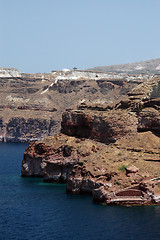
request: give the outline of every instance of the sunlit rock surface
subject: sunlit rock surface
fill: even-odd
[[[66,192],[77,194],[83,193],[92,195],[94,201],[104,204],[140,205],[159,204],[160,200],[160,151],[159,118],[160,114],[159,103],[159,99],[154,92],[158,85],[159,87],[160,78],[154,78],[138,86],[127,94],[129,95],[124,99],[114,103],[100,103],[83,102],[78,106],[78,110],[67,110],[62,117],[62,126],[61,133],[54,136],[35,143],[31,143],[24,153],[24,158],[22,164],[22,176],[42,176],[44,181],[55,182],[66,182]]]

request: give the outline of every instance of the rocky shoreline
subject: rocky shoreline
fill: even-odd
[[[89,194],[93,196],[93,200],[100,203],[107,204],[140,205],[157,204],[160,200],[159,186],[160,184],[160,178],[158,178],[159,170],[157,167],[159,164],[159,151],[156,155],[155,152],[160,147],[160,143],[154,150],[153,147],[141,150],[139,146],[134,149],[131,144],[127,150],[123,147],[124,142],[120,140],[117,144],[113,144],[107,145],[87,139],[79,139],[74,137],[70,137],[63,134],[59,134],[53,137],[47,138],[42,142],[31,143],[24,153],[24,158],[22,164],[22,177],[43,177],[44,181],[47,182],[66,183],[66,189],[67,193],[82,194]],[[159,141],[150,131],[146,133],[139,133],[138,136],[131,136],[130,138],[136,137],[147,140],[154,139],[156,142]],[[158,170],[153,172],[152,166]],[[131,139],[125,139],[127,142]],[[142,159],[138,159],[140,155]],[[150,150],[150,153],[145,153]],[[149,156],[147,161],[146,156]],[[145,167],[143,164],[145,160]],[[154,156],[152,159],[148,159]]]
[[[94,104],[89,102],[80,104],[76,110],[69,110],[64,113],[62,117],[62,124],[61,133],[38,142],[30,143],[24,154],[24,158],[22,164],[22,177],[43,177],[45,182],[51,182],[66,183],[66,189],[67,193],[82,194],[90,194],[95,202],[108,205],[142,205],[159,204],[160,200],[160,93],[159,89],[160,83],[160,78],[155,78],[149,80],[132,90],[125,99],[113,104]]]

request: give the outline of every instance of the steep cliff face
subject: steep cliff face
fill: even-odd
[[[0,141],[26,141],[43,139],[43,138],[60,132],[61,114],[67,109],[76,109],[77,104],[84,103],[90,100],[93,104],[101,103],[105,104],[114,103],[123,99],[132,88],[152,77],[152,75],[130,75],[126,74],[104,73],[88,71],[55,71],[50,73],[38,74],[21,74],[15,75],[14,71],[5,70],[5,74],[0,75],[0,117],[2,120],[2,124],[5,127],[0,127]],[[97,120],[95,121],[104,121],[97,116]]]
[[[141,205],[156,204],[160,202],[160,191],[159,187],[160,181],[160,170],[159,166],[160,158],[160,139],[159,135],[160,131],[159,118],[160,114],[159,103],[159,98],[153,98],[153,93],[160,82],[160,78],[156,78],[138,86],[129,93],[127,98],[116,103],[107,104],[102,102],[97,104],[89,102],[83,103],[79,106],[79,110],[70,110],[64,113],[62,119],[62,132],[67,135],[62,134],[62,133],[39,142],[32,143],[26,150],[22,164],[22,176],[42,176],[44,181],[53,182],[66,182],[66,191],[70,193],[87,193],[93,196],[94,201],[105,204]]]
[[[41,136],[46,137],[54,134],[52,130],[53,126],[56,125],[55,121],[51,119],[52,120],[48,120],[40,118],[30,118],[26,119],[22,117],[17,117],[9,119],[9,122],[4,125],[3,130],[1,137],[2,139],[3,137],[3,141],[12,142],[21,142],[32,141],[43,138]]]
[[[78,140],[75,138],[71,137],[61,134],[48,138],[47,138],[42,142],[31,143],[24,153],[24,158],[22,164],[22,176],[43,176],[45,181],[52,182],[66,182],[67,179],[74,165],[81,161],[82,158],[86,155],[90,155],[92,150],[91,151],[92,143],[89,141]]]
[[[119,103],[107,106],[102,104],[97,106],[93,104],[85,105],[84,103],[79,106],[79,110],[71,110],[63,113],[61,126],[62,126],[61,132],[68,135],[73,136],[89,138],[106,143],[111,143],[122,137],[137,131],[153,131],[159,134],[160,132],[160,98],[153,98],[153,96],[157,97],[157,88],[159,85],[160,79],[156,78],[140,85],[127,95],[130,95],[125,100],[121,100]]]
[[[0,141],[3,141],[3,137],[5,133],[5,127],[3,122],[3,118],[0,118],[0,132],[2,135],[0,137]]]
[[[104,112],[95,111],[91,110],[75,111],[69,111],[63,114],[61,126],[62,126],[61,132],[68,135],[73,136],[89,138],[102,142],[109,144],[108,143],[114,142],[119,138],[135,131],[137,127],[137,119],[135,115],[136,114],[130,114],[128,111],[124,110],[119,110],[115,111],[113,108],[113,110],[109,110]]]

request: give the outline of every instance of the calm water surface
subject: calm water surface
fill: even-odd
[[[65,185],[51,184],[43,183],[42,179],[32,178],[20,178],[21,162],[26,144],[4,143],[0,143],[0,240],[8,240],[12,239],[21,240],[27,240],[31,239],[35,240],[56,240],[60,239],[69,240],[124,240],[153,240],[160,240],[160,206],[142,207],[109,207],[93,204],[91,197],[89,196],[69,195],[65,193]]]

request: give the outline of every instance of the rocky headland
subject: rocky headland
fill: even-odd
[[[127,92],[126,96],[115,101],[107,102],[88,100],[81,102],[78,106],[76,110],[69,109],[62,114],[61,133],[37,142],[31,143],[24,153],[24,158],[22,164],[22,176],[25,177],[35,176],[44,178],[44,181],[53,182],[66,183],[66,191],[69,193],[78,193],[91,194],[95,202],[106,204],[139,205],[159,204],[160,200],[160,78],[156,77],[139,84],[133,89]]]

